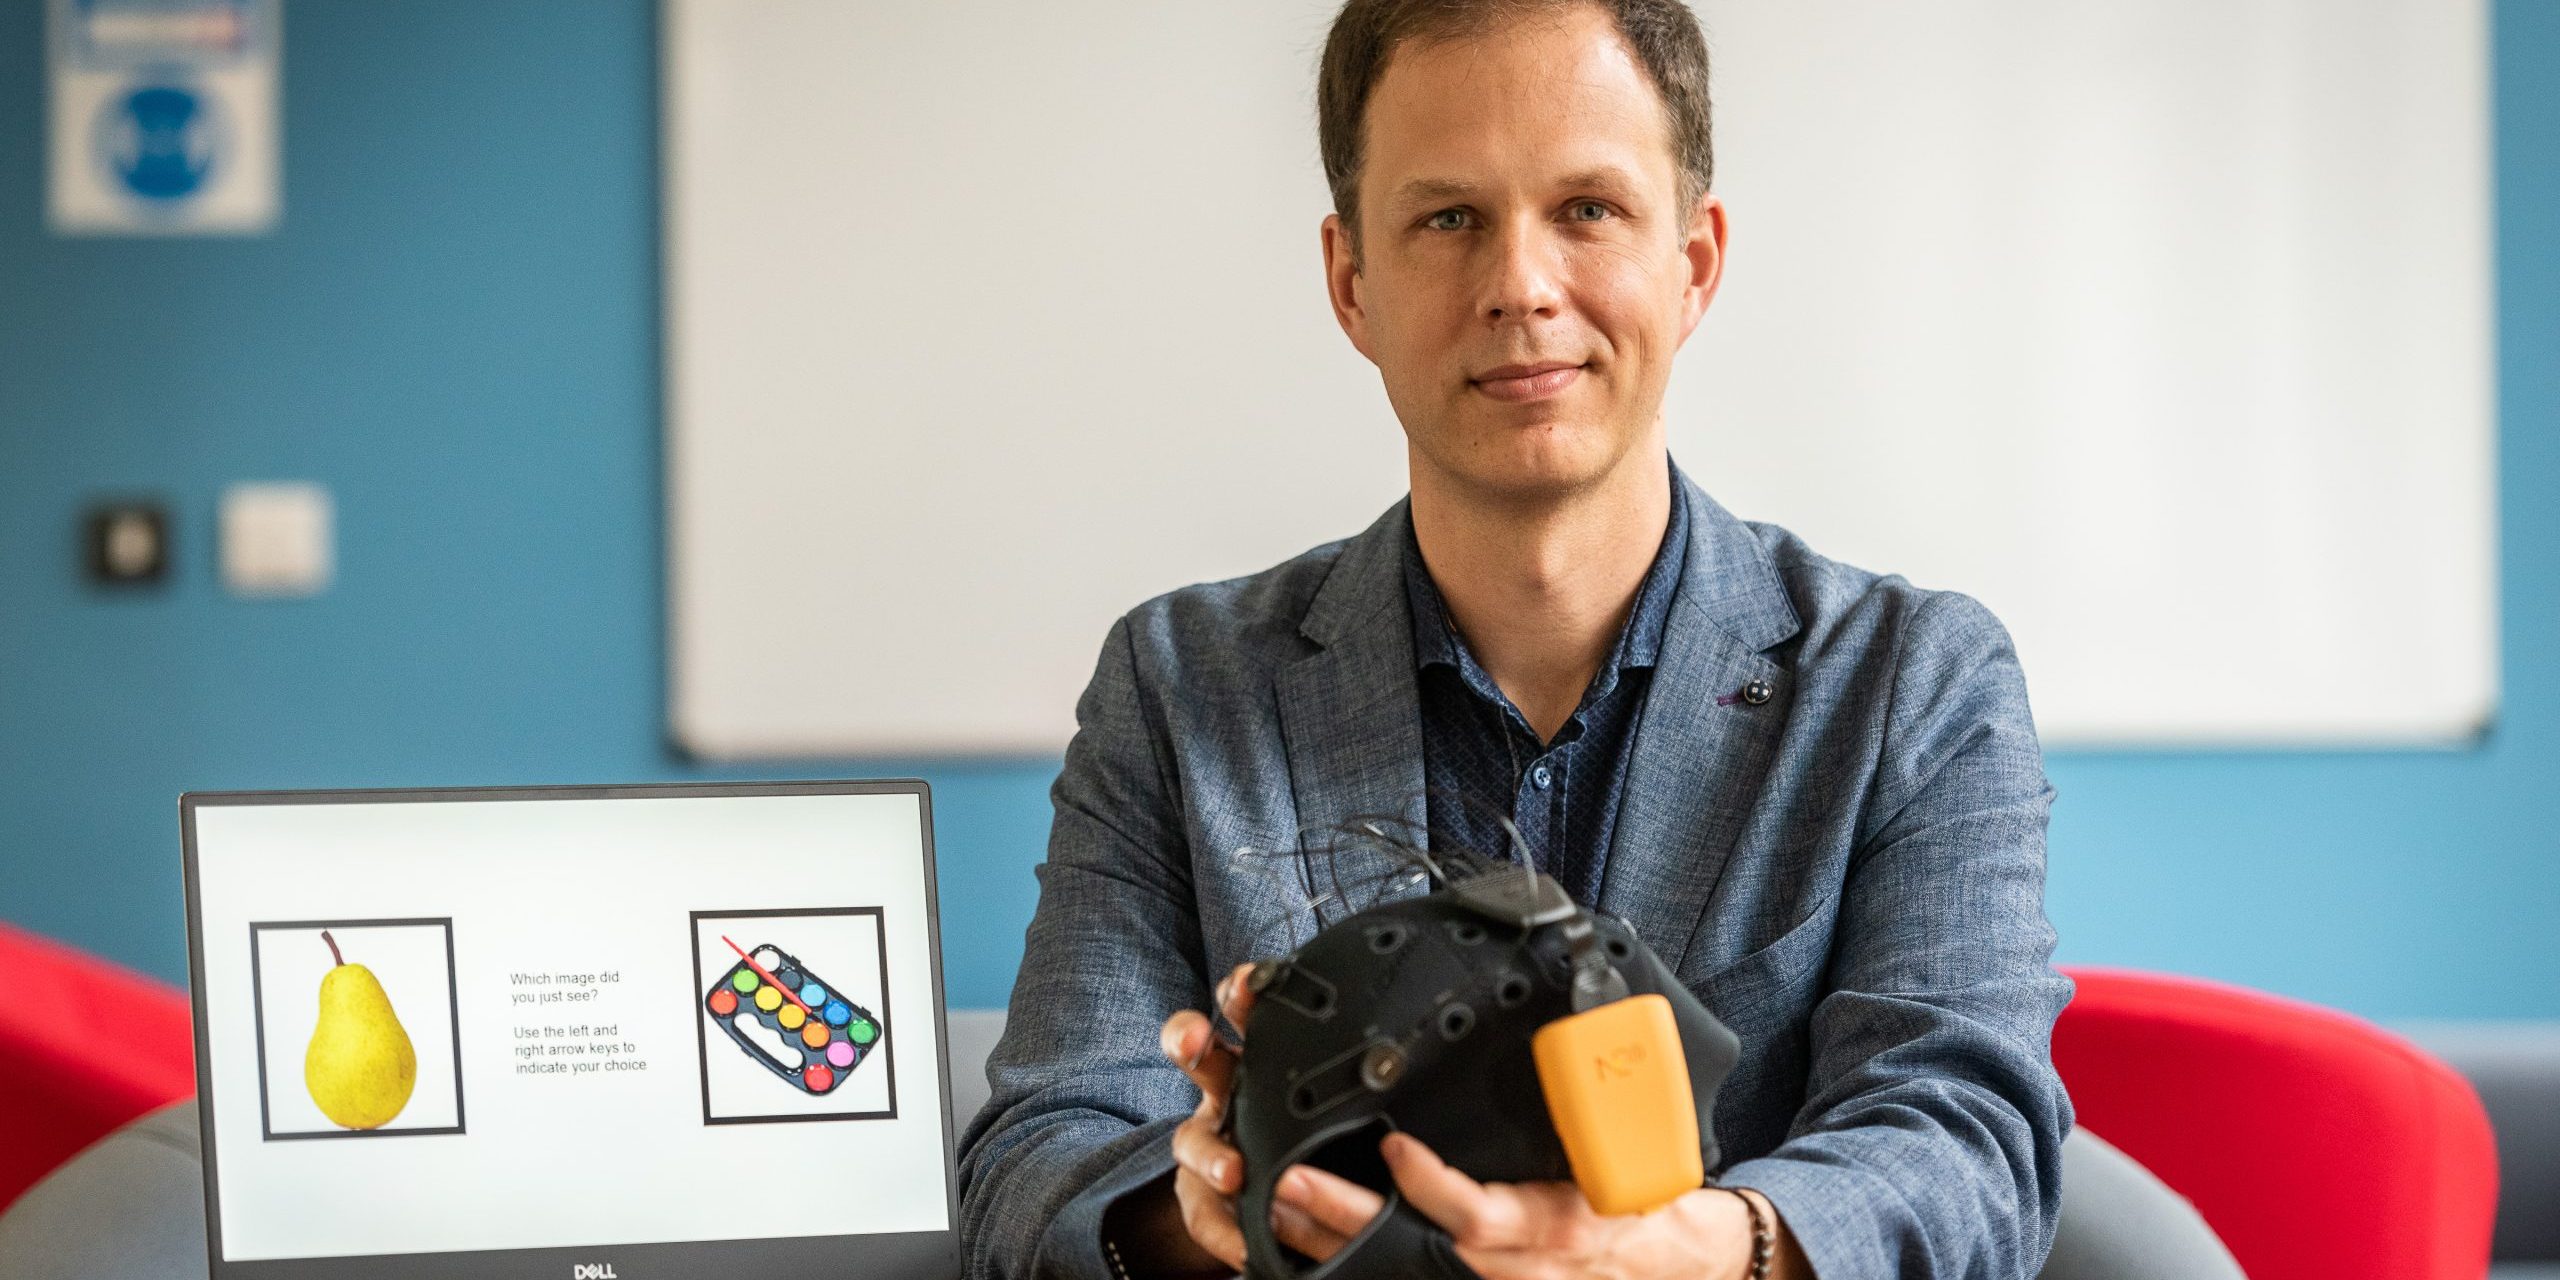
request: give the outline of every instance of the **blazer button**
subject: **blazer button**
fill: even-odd
[[[1765,704],[1770,701],[1773,695],[1773,688],[1768,682],[1755,679],[1744,686],[1741,693],[1743,701],[1750,705],[1757,706]]]

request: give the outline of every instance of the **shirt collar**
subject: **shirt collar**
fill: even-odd
[[[1605,693],[1619,671],[1657,665],[1671,604],[1684,569],[1691,520],[1685,478],[1674,463],[1670,468],[1671,502],[1667,526],[1657,554],[1640,583],[1627,620],[1613,645],[1611,657],[1594,681],[1593,693]],[[1489,684],[1447,616],[1445,601],[1431,577],[1409,520],[1404,549],[1405,585],[1411,619],[1417,671],[1439,664],[1454,667],[1472,684]]]

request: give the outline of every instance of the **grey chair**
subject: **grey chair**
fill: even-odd
[[[2492,1243],[2492,1280],[2560,1280],[2560,1024],[2529,1022],[2412,1022],[2394,1028],[2448,1063],[2472,1083],[2489,1115],[2499,1166],[2499,1197]]]

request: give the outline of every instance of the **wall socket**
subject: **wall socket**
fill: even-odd
[[[170,560],[169,519],[166,507],[157,501],[107,501],[93,505],[84,516],[82,532],[83,559],[88,579],[95,584],[123,587],[154,584],[166,579]]]

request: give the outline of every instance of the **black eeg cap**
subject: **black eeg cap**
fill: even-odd
[[[1519,867],[1478,865],[1428,895],[1376,905],[1325,928],[1289,957],[1256,968],[1256,996],[1227,1124],[1246,1168],[1239,1206],[1250,1280],[1351,1280],[1372,1276],[1472,1276],[1445,1234],[1397,1195],[1377,1146],[1390,1130],[1409,1132],[1461,1171],[1481,1181],[1564,1181],[1573,1174],[1548,1112],[1530,1047],[1537,1029],[1589,1006],[1601,995],[1660,993],[1672,1003],[1696,1101],[1704,1168],[1720,1162],[1710,1125],[1716,1091],[1738,1058],[1738,1043],[1622,920],[1582,910],[1549,878]],[[1324,1168],[1382,1192],[1389,1204],[1370,1227],[1320,1267],[1277,1241],[1268,1224],[1277,1177],[1298,1162]]]

